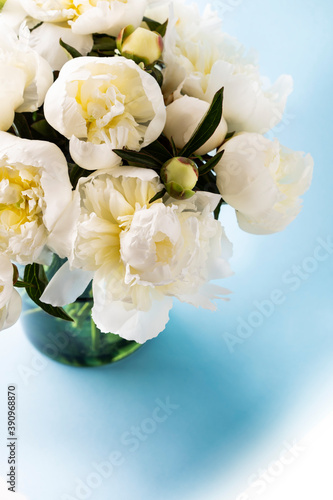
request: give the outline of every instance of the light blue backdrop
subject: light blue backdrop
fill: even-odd
[[[224,29],[259,51],[262,73],[274,79],[284,72],[294,75],[295,89],[288,103],[286,118],[275,134],[282,143],[294,149],[311,152],[315,161],[315,173],[312,188],[304,198],[304,209],[296,221],[283,233],[267,237],[257,237],[240,232],[230,209],[223,210],[222,219],[235,250],[232,265],[236,275],[223,284],[234,290],[231,302],[219,304],[217,314],[199,310],[176,303],[165,332],[147,344],[129,359],[113,366],[90,370],[66,367],[41,358],[26,340],[19,325],[0,335],[1,402],[0,437],[0,475],[7,473],[5,443],[6,386],[14,381],[18,387],[18,424],[19,490],[31,500],[63,500],[80,497],[74,493],[79,480],[95,486],[80,490],[81,498],[96,500],[160,500],[214,498],[209,492],[214,486],[222,500],[234,500],[246,486],[247,478],[282,448],[285,440],[298,439],[333,408],[332,400],[326,396],[333,390],[333,250],[329,247],[324,261],[325,250],[315,253],[317,247],[333,236],[332,18],[333,6],[330,1],[294,0],[224,0],[212,2],[225,17]],[[113,458],[114,468],[104,470],[105,477],[99,485],[95,465]],[[248,335],[231,348],[226,341],[226,334],[237,335],[240,323]],[[142,436],[128,441],[138,425],[144,428]],[[155,414],[165,421],[153,425],[151,419]],[[267,301],[277,297],[279,289],[279,304],[269,305]],[[155,410],[169,401],[171,405],[167,410]],[[267,317],[257,311],[265,305]],[[297,280],[294,274],[302,272],[302,277]]]

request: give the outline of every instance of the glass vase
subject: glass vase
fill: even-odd
[[[27,337],[32,344],[43,354],[56,361],[73,366],[98,366],[115,362],[125,358],[136,351],[142,345],[132,341],[128,341],[112,333],[102,333],[96,326],[91,317],[93,302],[91,284],[84,293],[84,294],[71,304],[64,306],[64,310],[75,321],[71,322],[51,316],[42,310],[23,291],[22,300],[22,309],[21,321]],[[45,269],[48,279],[50,279],[56,270],[61,266],[62,261],[56,256],[50,267]]]

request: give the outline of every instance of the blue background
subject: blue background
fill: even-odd
[[[105,462],[113,451],[118,451],[124,459],[105,480],[85,498],[96,500],[163,500],[203,498],[233,500],[246,488],[248,477],[280,451],[285,440],[291,441],[300,437],[332,410],[333,368],[333,253],[322,262],[310,260],[321,239],[333,238],[332,109],[332,32],[333,4],[327,1],[295,0],[226,0],[212,3],[223,14],[225,31],[236,36],[247,46],[258,49],[262,73],[273,80],[283,73],[293,74],[296,89],[288,102],[286,117],[275,133],[281,143],[293,149],[311,152],[315,161],[313,185],[304,198],[304,207],[301,216],[282,233],[266,237],[253,236],[239,231],[232,209],[224,209],[221,219],[234,246],[232,265],[236,275],[222,283],[233,290],[231,302],[218,304],[218,312],[212,313],[176,303],[165,332],[142,347],[135,355],[117,365],[96,369],[81,369],[62,366],[41,357],[27,341],[19,324],[0,335],[1,404],[0,427],[0,476],[7,473],[5,444],[6,388],[9,383],[16,383],[18,388],[19,467],[18,488],[31,500],[64,500],[73,497],[78,478],[86,483],[87,476],[95,471],[93,463]],[[175,406],[166,420],[151,428],[145,419],[151,418],[158,403],[167,399]],[[122,439],[122,434],[141,424],[148,431],[136,450]],[[270,317],[258,316],[258,302],[268,301],[275,290],[279,290],[285,301],[273,307],[266,305]],[[248,335],[231,348],[226,341],[226,334],[236,335],[241,322],[252,323],[258,326],[247,327]],[[301,266],[305,275],[295,286],[289,280],[294,266]]]

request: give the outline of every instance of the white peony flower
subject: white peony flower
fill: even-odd
[[[46,1],[36,0],[21,0],[22,7],[34,18],[46,22],[67,22],[72,29],[74,33],[82,35],[96,33],[103,33],[113,36],[117,36],[121,29],[128,25],[139,26],[142,20],[146,6],[146,0],[50,0]]]
[[[20,296],[13,286],[13,266],[10,260],[7,256],[0,254],[0,330],[6,329],[12,326],[19,318],[21,310],[21,300]]]
[[[244,131],[265,133],[281,121],[285,107],[287,98],[292,90],[293,84],[292,77],[285,75],[281,76],[273,86],[269,81],[264,85],[254,58],[244,55],[244,47],[235,39],[221,32],[221,22],[208,5],[201,16],[197,5],[189,6],[179,1],[172,3],[173,7],[170,11],[169,22],[165,38],[163,58],[166,64],[163,92],[167,98],[177,89],[190,96],[211,102],[215,94],[220,88],[224,86],[224,115],[230,131]],[[166,6],[162,6],[147,13],[162,22],[168,16]]]
[[[59,70],[71,57],[67,51],[59,43],[60,38],[66,43],[73,47],[85,56],[91,51],[93,44],[93,39],[92,35],[81,35],[75,34],[67,23],[42,23],[38,20],[31,18],[21,6],[20,0],[7,0],[5,6],[0,15],[0,18],[8,25],[12,27],[19,36],[20,40],[32,48],[50,64],[52,70]],[[24,29],[27,25],[29,29]]]
[[[82,181],[77,190],[77,219],[72,228],[68,228],[68,234],[72,236],[72,253],[70,260],[74,273],[80,268],[86,272],[78,287],[72,285],[73,281],[68,265],[64,266],[50,283],[42,297],[44,302],[60,305],[73,300],[82,292],[93,276],[93,288],[94,304],[92,314],[96,325],[104,332],[113,332],[127,339],[142,343],[155,336],[164,329],[173,298],[213,310],[212,299],[227,291],[217,286],[208,284],[209,280],[222,278],[231,274],[227,260],[231,254],[231,247],[219,222],[214,220],[211,211],[215,209],[220,197],[209,193],[198,193],[189,200],[177,202],[171,198],[166,204],[159,201],[149,205],[149,200],[162,188],[158,175],[152,170],[129,167],[117,167],[109,173],[97,173]]]
[[[269,234],[283,230],[297,216],[301,209],[301,201],[300,196],[309,188],[312,179],[313,161],[311,155],[293,151],[280,145],[277,139],[272,142],[259,134],[251,133],[241,133],[228,141],[220,149],[225,151],[220,163],[215,167],[217,178],[217,185],[224,200],[237,210],[237,216],[240,227],[245,231],[256,234]]]
[[[61,241],[57,241],[52,238],[52,231],[55,227],[59,217],[72,199],[72,189],[69,179],[66,159],[59,148],[52,143],[21,139],[4,132],[0,132],[0,253],[5,254],[13,260],[23,264],[38,262],[47,263],[48,252],[44,249],[45,245],[53,249],[61,246]]]
[[[57,79],[48,92],[45,101],[44,110],[46,119],[53,127],[70,140],[70,152],[75,162],[82,167],[91,170],[109,168],[120,163],[120,158],[111,150],[126,147],[130,149],[138,150],[156,140],[164,129],[166,114],[164,102],[160,88],[155,79],[132,61],[122,57],[83,57],[74,59],[65,64]]]
[[[164,130],[164,134],[170,139],[172,138],[177,148],[182,149],[189,140],[202,119],[206,114],[209,108],[209,103],[193,97],[186,96],[182,96],[167,106],[166,110],[167,114],[166,122]],[[205,144],[198,149],[195,153],[201,155],[208,153],[221,145],[226,136],[228,128],[226,121],[222,118],[219,125],[214,133]]]
[[[5,131],[9,129],[13,123],[15,111],[20,112],[30,112],[34,111],[43,104],[44,99],[46,92],[53,82],[52,70],[48,63],[33,50],[24,43],[18,40],[14,30],[3,22],[0,17],[0,106],[1,110],[0,119],[0,129]]]

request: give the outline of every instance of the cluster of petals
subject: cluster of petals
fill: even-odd
[[[173,298],[209,309],[216,309],[211,300],[228,291],[207,282],[232,275],[228,262],[231,252],[231,246],[220,223],[214,219],[212,213],[221,197],[210,193],[198,193],[188,201],[178,201],[171,199],[148,203],[161,188],[159,177],[154,171],[132,167],[118,167],[107,173],[101,171],[80,182],[74,197],[73,205],[70,209],[71,218],[66,216],[68,223],[68,252],[69,262],[62,267],[51,281],[41,299],[53,305],[63,305],[76,299],[92,279],[94,303],[92,314],[96,325],[104,332],[111,331],[127,339],[143,343],[163,330],[168,320]]]

